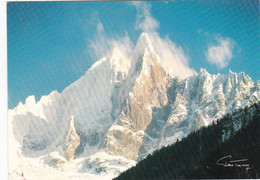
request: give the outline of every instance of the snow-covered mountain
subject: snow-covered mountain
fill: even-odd
[[[10,179],[24,178],[29,179],[55,179],[59,178],[66,179],[95,178],[111,178],[118,175],[122,171],[136,163],[140,159],[157,149],[170,144],[186,136],[191,132],[209,124],[218,119],[227,113],[259,101],[260,97],[260,82],[254,83],[249,76],[242,73],[235,73],[211,75],[204,69],[187,78],[177,76],[165,66],[165,62],[154,47],[155,41],[146,33],[142,33],[139,38],[132,57],[126,57],[118,49],[114,49],[111,57],[105,57],[96,62],[84,75],[61,92],[54,91],[47,96],[43,96],[37,103],[33,95],[26,99],[25,104],[20,103],[13,109],[8,111],[9,163],[9,171]]]

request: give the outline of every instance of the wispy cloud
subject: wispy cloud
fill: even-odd
[[[159,27],[159,22],[155,19],[152,16],[150,12],[151,6],[151,5],[146,2],[136,1],[132,2],[131,1],[132,5],[136,6],[137,14],[136,29],[139,29],[143,31],[144,32],[151,32],[156,31]]]
[[[158,32],[150,32],[150,37],[153,43],[154,48],[156,52],[161,58],[163,68],[171,75],[173,76],[177,76],[182,79],[190,76],[194,74],[195,72],[196,71],[189,67],[189,59],[187,55],[185,53],[182,47],[178,46],[167,37],[163,38],[160,36]]]
[[[106,34],[105,29],[102,23],[99,19],[97,19],[96,26],[97,32],[94,38],[88,42],[89,44],[90,49],[89,50],[89,55],[90,53],[92,59],[97,60],[103,57],[111,57],[114,50],[116,49],[121,52],[121,55],[128,59],[130,56],[134,46],[127,33],[125,31],[125,35],[121,37],[109,38]]]
[[[104,31],[104,29],[103,24],[99,21],[97,24],[97,31],[100,33]]]
[[[211,44],[205,53],[206,60],[211,64],[217,65],[216,66],[220,69],[221,69],[228,66],[229,63],[233,57],[233,52],[235,44],[235,43],[232,39],[228,38],[224,38],[220,36],[217,36],[216,39],[216,45],[213,45]]]

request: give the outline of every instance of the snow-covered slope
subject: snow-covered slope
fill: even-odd
[[[157,149],[172,143],[184,137],[194,130],[211,123],[225,114],[238,108],[258,102],[260,97],[260,84],[252,81],[249,76],[242,73],[237,74],[230,71],[228,75],[211,75],[203,68],[199,73],[184,79],[179,76],[173,76],[172,72],[165,68],[166,61],[159,54],[153,46],[156,42],[146,33],[142,33],[131,57],[125,57],[118,49],[114,49],[111,57],[105,57],[96,62],[84,75],[61,92],[54,91],[47,96],[43,96],[38,103],[33,96],[28,97],[24,104],[20,103],[16,108],[8,111],[9,163],[9,169],[10,179],[16,179],[26,177],[26,179],[39,179],[43,177],[51,179],[72,179],[90,178],[94,179],[101,178],[112,178],[122,171],[136,163],[136,161]]]

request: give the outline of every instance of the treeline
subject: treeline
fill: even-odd
[[[144,159],[140,161],[137,165],[122,173],[116,180],[124,180],[131,179],[135,180],[152,179],[158,180],[179,179],[196,179],[201,178],[205,179],[214,178],[260,178],[260,103],[237,111],[232,114],[228,114],[221,119],[209,126],[202,128],[196,132],[192,132],[190,135],[170,146],[161,149],[148,156]],[[231,159],[227,157],[221,160],[220,159],[229,155],[233,156]],[[226,167],[222,164],[226,163]]]

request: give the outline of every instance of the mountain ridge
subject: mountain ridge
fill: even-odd
[[[77,162],[84,167],[84,158],[96,157],[95,163],[103,160],[94,155],[101,152],[110,157],[120,158],[115,162],[125,164],[124,167],[146,156],[154,151],[164,146],[175,143],[177,139],[181,139],[193,131],[210,124],[227,113],[259,101],[260,97],[260,82],[254,83],[249,76],[242,73],[237,74],[230,71],[228,75],[211,75],[204,69],[187,78],[175,77],[163,66],[162,59],[155,51],[153,42],[147,33],[142,33],[138,40],[132,57],[125,57],[118,49],[114,49],[111,57],[105,57],[96,62],[83,76],[59,93],[55,91],[35,102],[35,98],[29,95],[24,104],[20,103],[13,110],[8,110],[9,148],[12,148],[9,158],[11,162],[11,169],[15,169],[17,165],[17,159],[21,156],[38,158],[47,156],[54,153],[55,157],[63,160],[65,156],[64,143],[73,116],[74,137],[79,137],[79,145],[74,142],[75,148],[69,156],[76,158],[67,164]],[[98,170],[97,175],[118,172],[115,167],[105,166]],[[86,172],[88,168],[83,168]],[[120,171],[124,168],[119,167]]]

